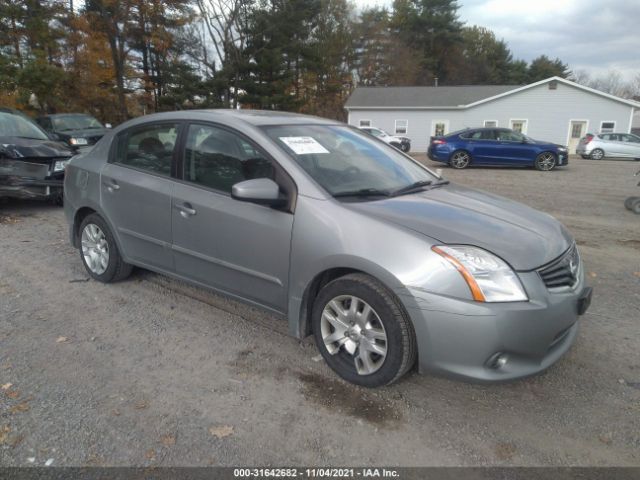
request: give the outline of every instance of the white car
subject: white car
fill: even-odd
[[[360,127],[360,129],[381,140],[395,147],[404,152],[409,152],[411,146],[409,138],[405,137],[389,135],[388,133],[381,129],[374,127]]]
[[[629,158],[640,159],[640,137],[634,134],[622,133],[603,133],[595,135],[588,134],[580,140],[575,153],[585,158],[590,158],[596,160],[600,160],[605,157],[622,158]]]

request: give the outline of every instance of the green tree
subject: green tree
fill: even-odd
[[[552,60],[545,55],[541,55],[532,61],[528,70],[528,78],[529,82],[534,82],[555,76],[563,78],[567,78],[571,76],[571,72],[567,64],[563,63],[559,58]]]

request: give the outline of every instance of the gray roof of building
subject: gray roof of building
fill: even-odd
[[[473,86],[405,87],[357,87],[352,93],[345,104],[345,108],[369,107],[402,108],[439,107],[443,108],[467,105],[499,95],[521,87],[521,85],[471,85]]]

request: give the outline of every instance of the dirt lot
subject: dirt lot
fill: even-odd
[[[566,357],[542,376],[506,385],[481,386],[413,374],[395,386],[371,392],[340,382],[317,357],[318,353],[310,339],[301,342],[286,336],[284,321],[248,307],[141,270],[128,281],[108,286],[88,280],[77,253],[68,245],[66,226],[61,208],[30,202],[0,203],[0,465],[42,465],[50,459],[53,465],[430,465],[640,465],[640,218],[622,207],[625,196],[640,193],[631,174],[640,167],[630,162],[574,160],[569,167],[548,174],[529,170],[477,169],[443,172],[451,180],[510,197],[553,214],[575,234],[596,293],[590,312],[583,317],[578,342]]]

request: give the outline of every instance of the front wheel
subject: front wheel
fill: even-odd
[[[471,162],[471,155],[467,152],[463,150],[456,150],[451,156],[449,161],[449,165],[454,168],[459,169],[463,169],[469,166]]]
[[[549,152],[544,152],[539,155],[536,159],[534,164],[536,169],[542,171],[550,171],[554,169],[556,165],[556,157],[553,153]]]
[[[79,229],[80,237],[80,250],[81,258],[86,270],[93,279],[106,283],[122,280],[129,276],[133,266],[123,261],[112,233],[103,218],[94,213],[86,217],[82,222]]]
[[[390,384],[402,377],[415,363],[416,355],[416,346],[415,335],[412,324],[398,301],[386,288],[373,278],[363,274],[351,274],[332,281],[321,290],[314,303],[312,318],[312,325],[317,346],[329,366],[340,376],[349,382],[367,387],[376,387]]]

